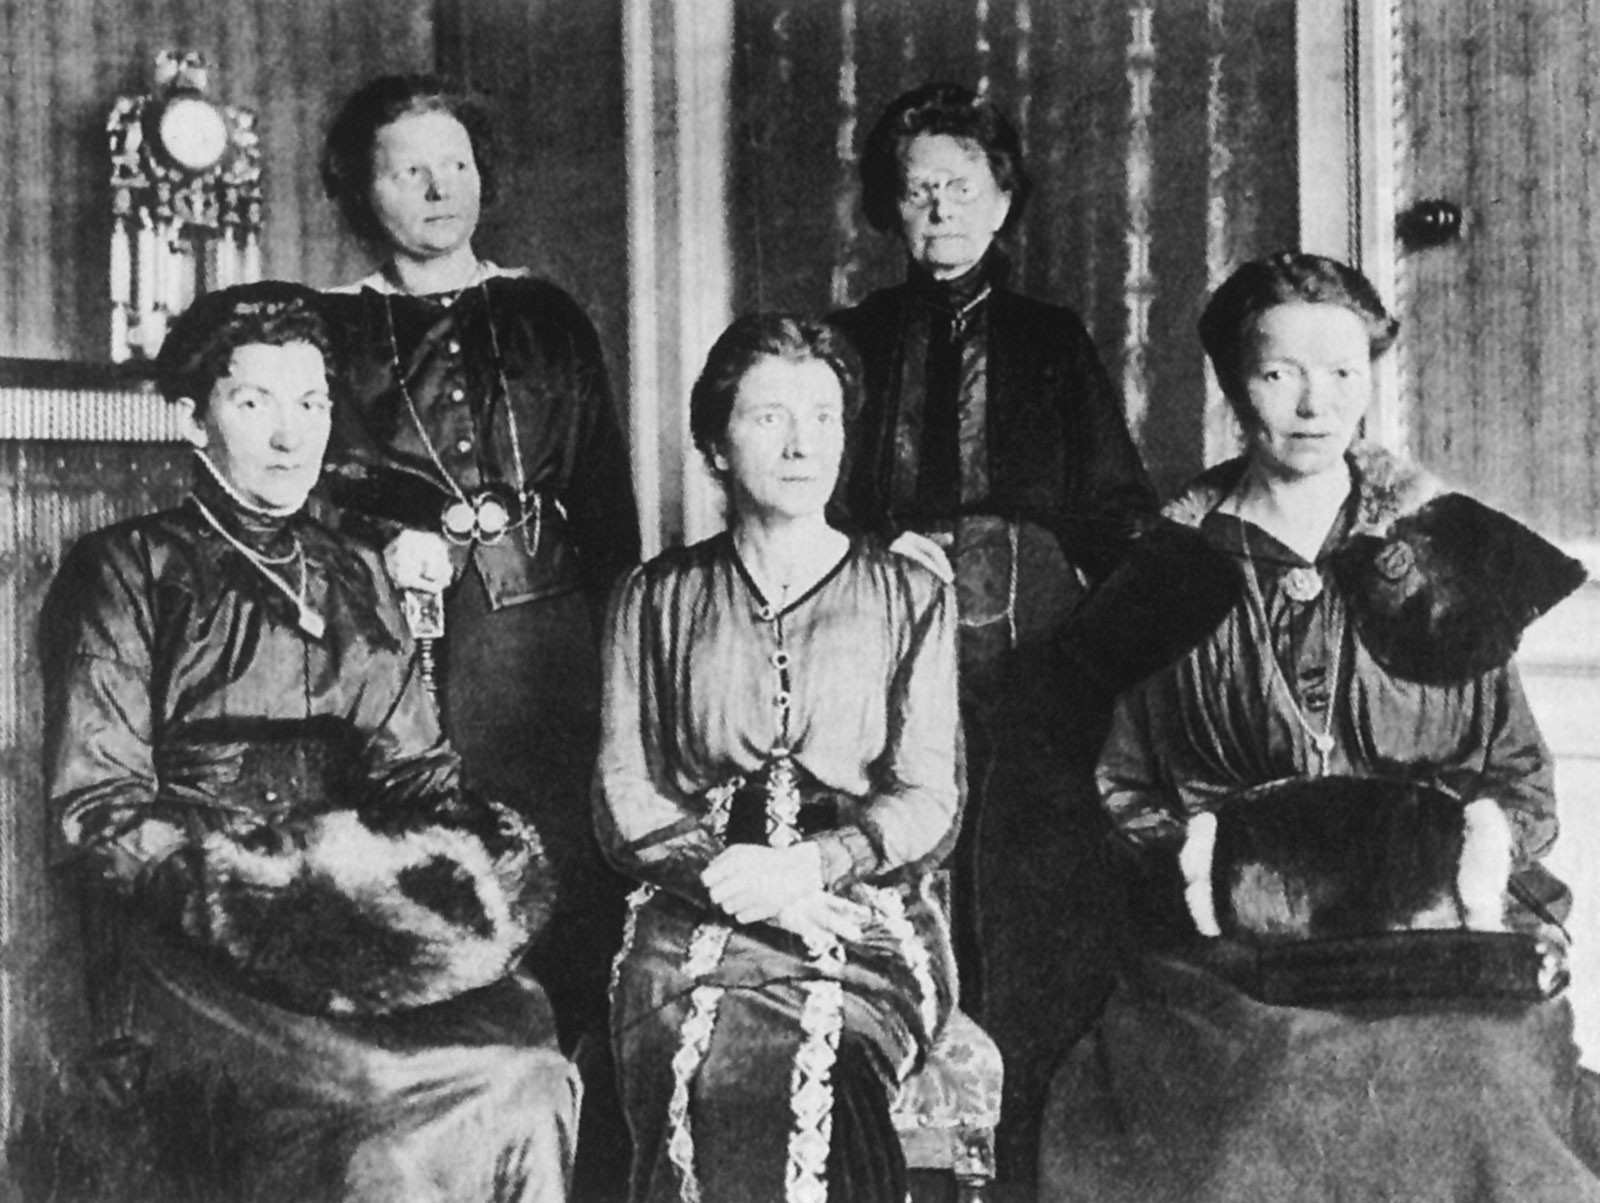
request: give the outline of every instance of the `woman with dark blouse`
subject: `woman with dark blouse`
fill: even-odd
[[[1362,274],[1335,260],[1288,251],[1243,265],[1212,296],[1200,335],[1245,435],[1245,454],[1204,472],[1165,512],[1204,544],[1236,586],[1220,616],[1120,699],[1098,774],[1116,832],[1146,867],[1146,925],[1098,1026],[1057,1075],[1045,1124],[1040,1187],[1049,1197],[1109,1201],[1362,1198],[1568,1200],[1600,1198],[1595,1096],[1583,1083],[1561,987],[1567,890],[1540,865],[1558,833],[1551,761],[1509,656],[1523,624],[1578,584],[1582,569],[1529,532],[1386,451],[1354,441],[1374,394],[1374,367],[1399,328]],[[1197,577],[1191,570],[1145,612],[1195,607]],[[1277,832],[1243,861],[1218,831],[1236,831]],[[1538,972],[1502,973],[1513,951],[1531,958]],[[1247,968],[1274,964],[1272,979]]]
[[[624,1102],[635,1143],[632,1199],[734,1201],[778,1198],[902,1202],[906,1189],[904,1161],[888,1112],[896,1088],[928,1048],[953,1004],[954,976],[945,917],[932,890],[932,875],[954,842],[959,818],[954,599],[937,550],[911,539],[893,546],[839,532],[825,517],[840,469],[847,412],[860,395],[854,359],[832,329],[799,319],[758,315],[737,320],[714,345],[691,400],[695,442],[726,487],[732,516],[728,531],[645,564],[620,585],[608,623],[604,726],[596,799],[601,836],[614,865],[639,882],[614,977],[612,1024]]]
[[[586,800],[598,728],[597,624],[614,578],[638,559],[639,542],[630,468],[596,332],[575,301],[554,285],[480,259],[471,245],[482,206],[494,202],[499,186],[492,132],[485,109],[446,82],[429,76],[385,76],[351,95],[330,126],[323,161],[324,182],[352,230],[384,257],[379,271],[329,296],[329,317],[338,350],[329,486],[348,523],[366,526],[385,547],[385,563],[427,632],[432,632],[444,724],[472,782],[509,802],[537,826],[555,863],[561,890],[556,917],[532,955],[532,964],[553,995],[566,1042],[603,1025],[605,966],[619,936],[622,886],[609,881],[593,841]]]
[[[852,520],[889,537],[905,529],[928,534],[946,549],[954,567],[960,608],[961,700],[968,759],[967,819],[953,867],[963,1006],[993,1034],[1007,1061],[1006,1099],[1000,1149],[1003,1174],[1033,1163],[1031,1139],[1048,1065],[1073,1031],[1088,1022],[1108,987],[1113,908],[1095,857],[1105,823],[1094,798],[1091,766],[1108,718],[1106,701],[1059,671],[1051,647],[1080,600],[1117,561],[1136,521],[1154,508],[1154,496],[1113,386],[1082,323],[1072,310],[1013,292],[1002,238],[1019,223],[1030,189],[1017,132],[994,104],[955,84],[929,84],[895,99],[867,137],[860,165],[864,210],[873,227],[899,236],[907,252],[908,280],[834,316],[864,361],[866,396],[852,450],[846,501]]]
[[[413,663],[413,647],[377,554],[316,521],[304,507],[320,470],[331,417],[319,296],[295,285],[263,282],[207,294],[173,323],[157,363],[164,392],[180,407],[197,453],[194,489],[180,506],[91,533],[70,551],[45,603],[40,629],[46,696],[47,777],[52,817],[84,884],[94,1007],[108,1051],[143,1068],[134,1081],[152,1143],[131,1148],[114,1179],[118,1197],[256,1201],[547,1200],[565,1197],[581,1090],[573,1066],[557,1052],[551,1008],[538,984],[512,971],[534,918],[509,866],[532,856],[524,829],[469,793]]]

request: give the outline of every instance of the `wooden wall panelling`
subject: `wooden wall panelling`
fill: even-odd
[[[1467,216],[1462,241],[1407,256],[1402,263],[1401,315],[1405,322],[1404,377],[1415,453],[1422,462],[1554,534],[1588,542],[1600,537],[1600,426],[1594,399],[1600,376],[1600,282],[1597,278],[1595,183],[1600,170],[1600,117],[1595,102],[1600,33],[1590,0],[1534,5],[1501,0],[1406,0],[1401,5],[1403,199],[1442,197],[1458,202]]]
[[[49,870],[50,846],[42,786],[40,690],[36,637],[39,609],[64,552],[80,535],[121,518],[174,504],[187,481],[188,449],[172,444],[84,443],[0,440],[0,484],[12,520],[0,526],[0,639],[9,650],[5,671],[0,674],[0,907],[0,990],[4,1028],[0,1053],[0,1132],[12,1129],[14,1104],[39,1097],[46,1070],[56,1059],[81,1050],[80,991],[67,916]]]

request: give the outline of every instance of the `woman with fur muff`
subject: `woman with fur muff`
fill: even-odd
[[[1041,1157],[1041,1197],[1117,1201],[1389,1198],[1516,1201],[1600,1199],[1592,1095],[1578,1068],[1564,983],[1566,888],[1539,865],[1558,833],[1551,763],[1510,658],[1525,625],[1582,583],[1583,568],[1514,520],[1441,485],[1397,455],[1355,440],[1374,394],[1375,365],[1399,330],[1367,279],[1342,262],[1288,251],[1245,264],[1215,291],[1199,323],[1203,343],[1244,434],[1245,454],[1208,470],[1176,499],[1069,639],[1068,658],[1123,692],[1099,766],[1100,790],[1127,856],[1137,929],[1119,984],[1090,1038],[1076,1049],[1054,1080]]]
[[[43,609],[42,647],[47,693],[47,776],[52,817],[82,881],[93,995],[108,1048],[138,1061],[137,1096],[151,1140],[118,1178],[128,1197],[275,1200],[545,1200],[565,1197],[580,1093],[574,1068],[554,1049],[554,1022],[541,988],[512,970],[547,911],[546,871],[535,838],[512,813],[462,791],[458,758],[442,737],[381,559],[314,520],[305,502],[320,473],[330,425],[325,333],[318,294],[291,284],[261,283],[206,294],[174,323],[156,364],[164,393],[178,408],[198,458],[193,490],[180,506],[87,535],[67,556]]]

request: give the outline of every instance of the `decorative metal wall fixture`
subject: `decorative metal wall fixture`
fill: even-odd
[[[110,279],[112,309],[111,356],[114,362],[155,356],[165,335],[168,320],[205,290],[259,280],[262,210],[260,142],[253,111],[216,103],[205,95],[210,77],[203,57],[193,52],[163,51],[155,57],[155,94],[118,98],[108,120],[113,204]]]

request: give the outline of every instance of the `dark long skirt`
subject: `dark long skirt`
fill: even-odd
[[[572,1167],[581,1090],[576,1071],[556,1049],[549,1006],[536,984],[511,978],[440,1004],[388,1017],[341,1020],[298,1014],[242,992],[227,972],[178,942],[148,933],[138,943],[129,1028],[152,1053],[143,1092],[171,1161],[178,1141],[172,1197],[256,1203],[554,1203],[565,1198]]]
[[[536,826],[557,878],[556,911],[529,953],[528,965],[551,995],[564,1047],[571,1049],[585,1031],[598,1036],[606,1030],[606,993],[611,960],[619,943],[628,883],[605,864],[594,835],[589,796],[599,734],[599,657],[588,603],[584,594],[574,592],[491,610],[481,577],[471,565],[447,596],[445,648],[441,660],[446,730],[462,757],[468,783],[518,811]]]
[[[624,1104],[635,1147],[631,1194],[636,1203],[659,1203],[697,1197],[706,1203],[785,1200],[901,1203],[905,1196],[905,1166],[889,1116],[891,1098],[949,1012],[953,982],[947,932],[940,909],[923,890],[856,889],[853,896],[874,908],[864,939],[835,957],[811,957],[795,938],[767,926],[737,927],[708,919],[688,902],[640,890],[616,976],[612,1027]]]
[[[1316,1203],[1387,1198],[1415,1203],[1579,1203],[1600,1200],[1593,1079],[1578,1067],[1570,1007],[1564,998],[1530,1004],[1455,1001],[1325,1009],[1270,1005],[1255,1000],[1201,966],[1175,956],[1149,956],[1138,962],[1114,993],[1098,1026],[1063,1065],[1052,1086],[1042,1139],[1039,1197],[1069,1203]]]
[[[1036,1163],[1038,1125],[1054,1064],[1087,1029],[1113,985],[1119,908],[1101,853],[1108,823],[1092,775],[1112,703],[1083,682],[1060,679],[1053,654],[1054,640],[1085,588],[1050,533],[1037,526],[978,517],[941,536],[956,572],[961,628],[961,695],[968,796],[957,850],[951,860],[962,1006],[996,1040],[1006,1071],[998,1150],[1002,1178],[1028,1180]]]

